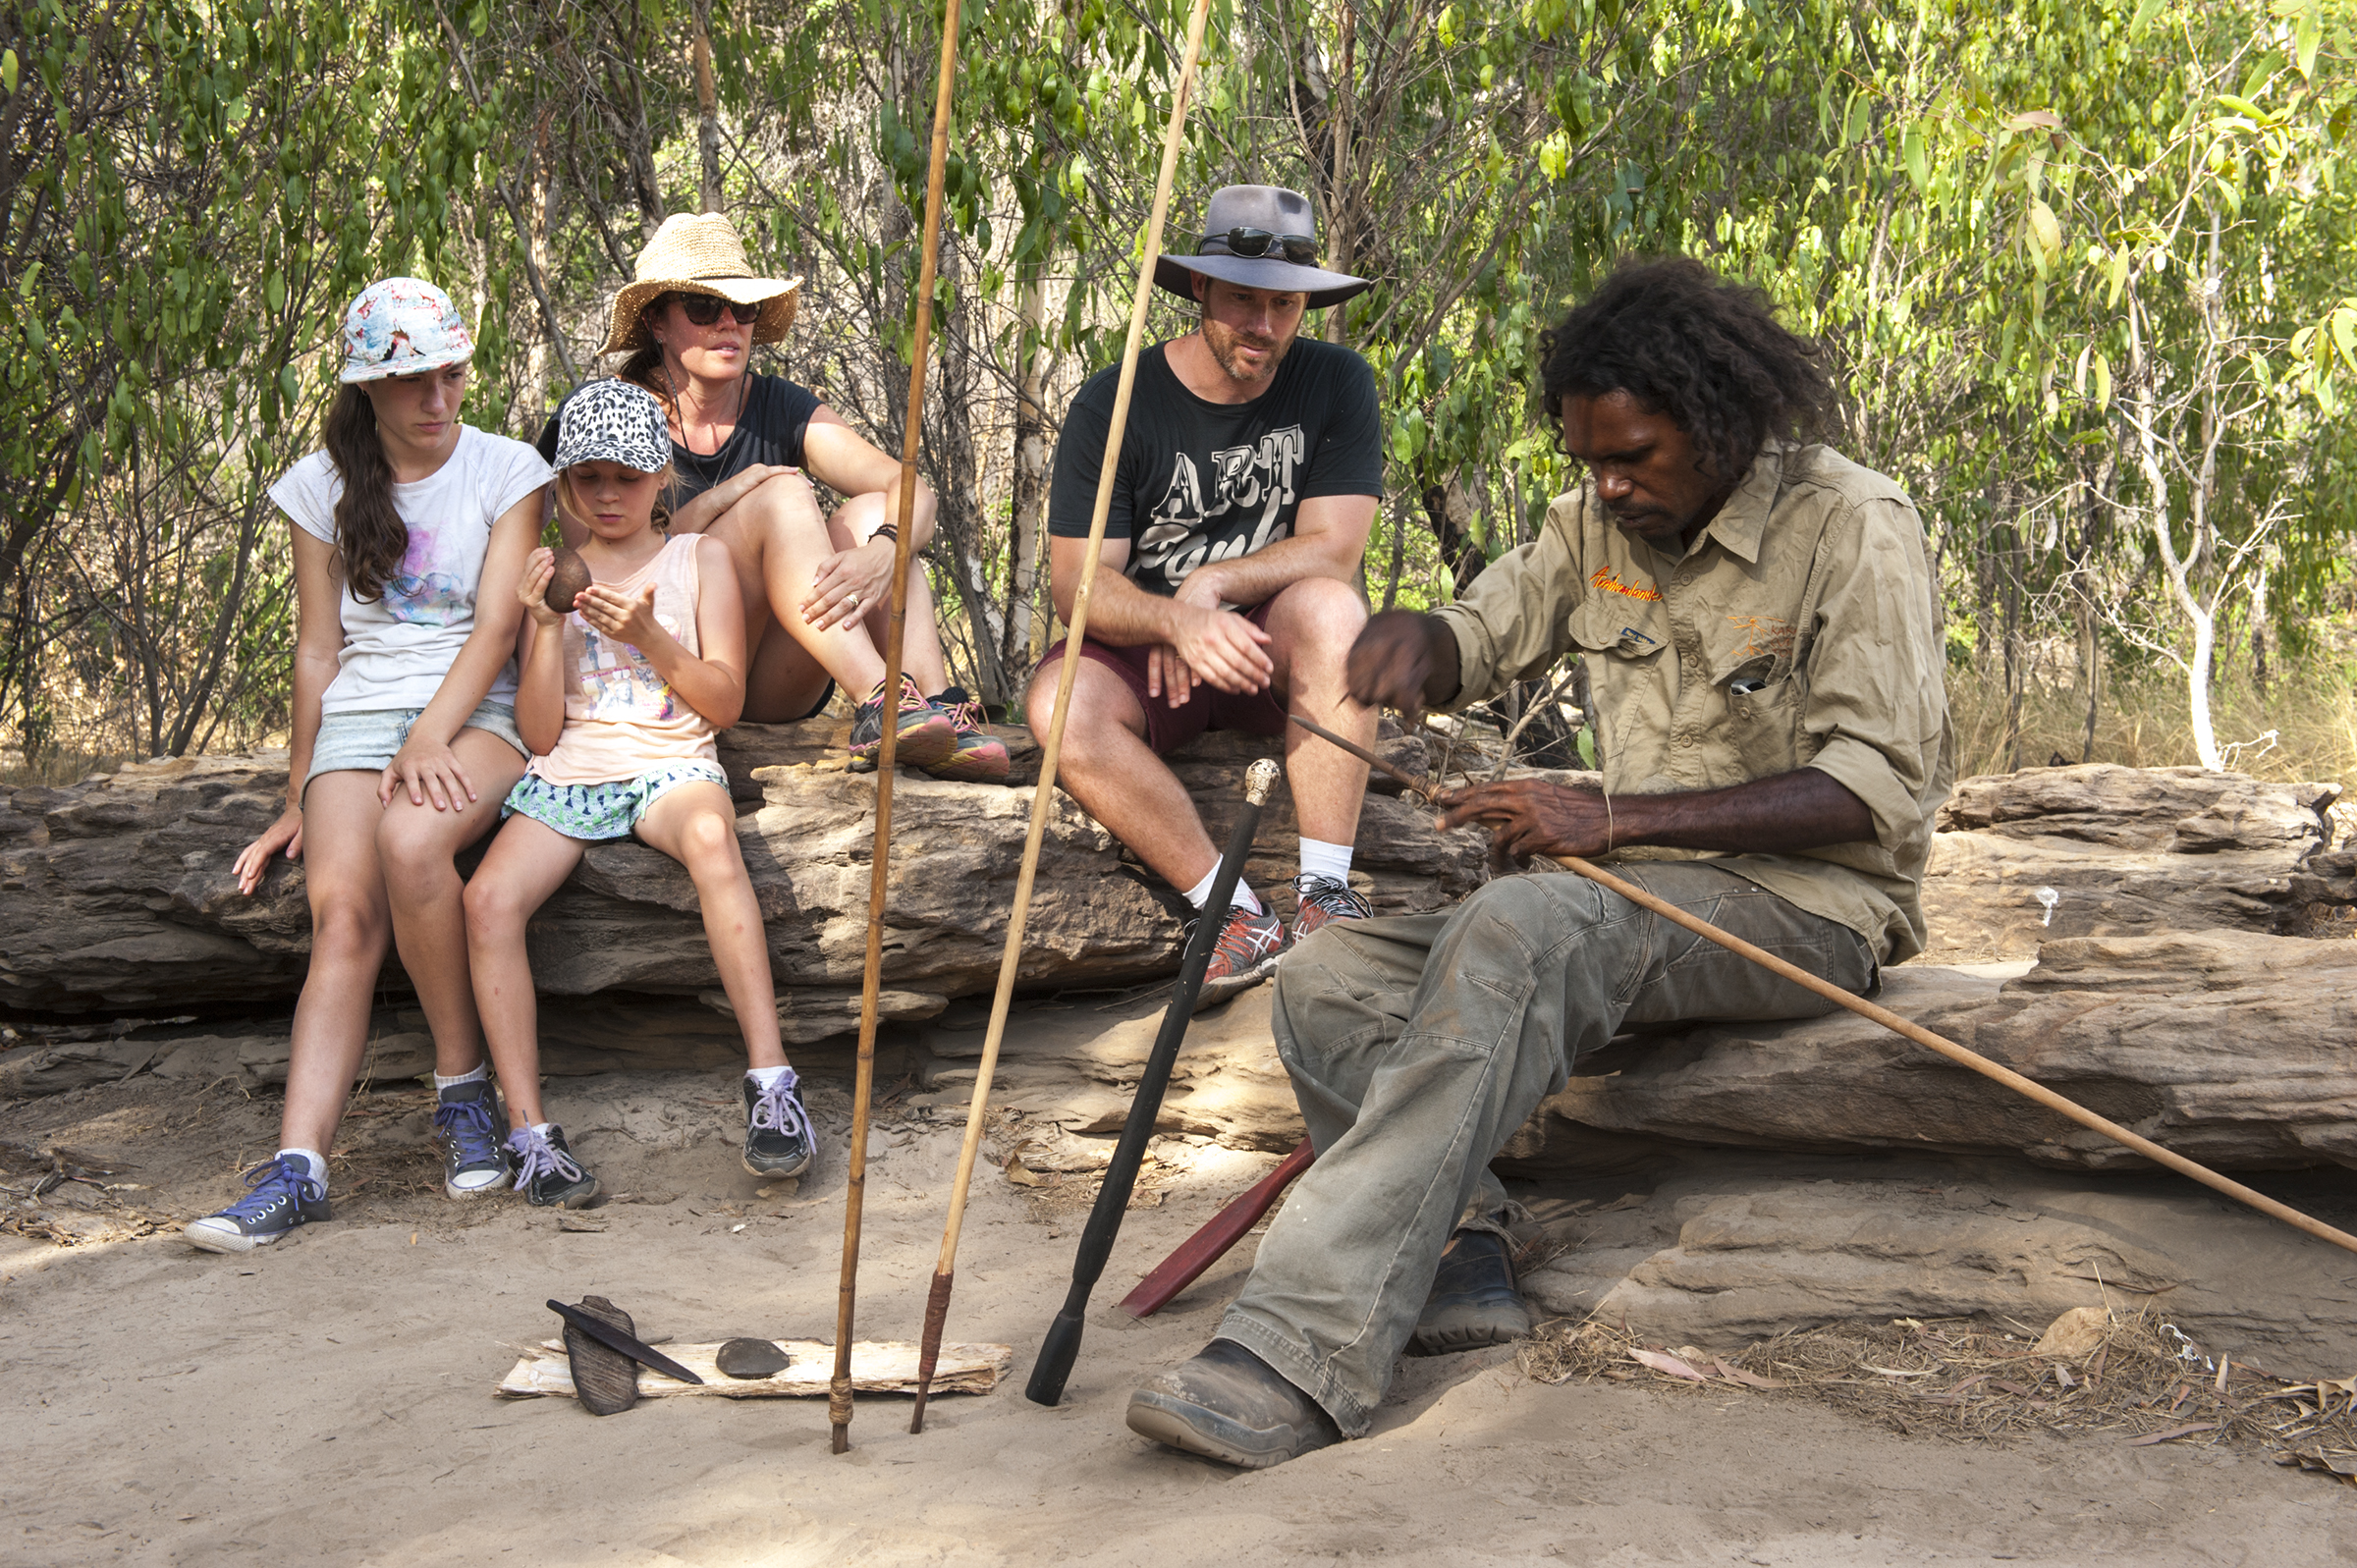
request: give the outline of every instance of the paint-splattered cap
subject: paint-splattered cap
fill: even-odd
[[[342,333],[345,360],[339,380],[350,384],[439,369],[470,359],[475,348],[467,327],[449,297],[434,284],[414,278],[395,277],[374,282],[354,300],[346,313]]]

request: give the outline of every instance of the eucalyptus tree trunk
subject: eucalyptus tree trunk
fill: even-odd
[[[724,210],[720,158],[720,134],[709,31],[710,0],[694,0],[693,15],[692,64],[698,109],[698,135],[701,210],[706,213],[718,213]]]
[[[1050,481],[1049,455],[1044,407],[1050,356],[1046,349],[1044,264],[1034,263],[1023,278],[1018,305],[1018,373],[1014,419],[1009,577],[1000,659],[1012,685],[1044,650],[1037,608],[1046,505]]]

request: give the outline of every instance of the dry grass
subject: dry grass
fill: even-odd
[[[1597,1319],[1549,1324],[1518,1353],[1521,1370],[1536,1381],[1643,1381],[1662,1388],[1811,1399],[1900,1433],[1998,1443],[2034,1433],[2108,1433],[2130,1444],[2255,1445],[2272,1451],[2277,1460],[2357,1482],[2357,1377],[2324,1384],[2291,1382],[2236,1362],[2216,1363],[2156,1315],[2107,1315],[2094,1343],[2074,1353],[2039,1352],[2034,1328],[1974,1319],[1836,1325],[1776,1336],[1726,1358],[1688,1346],[1670,1349]]]
[[[2357,790],[2357,691],[2337,660],[2321,661],[2279,675],[2263,694],[2241,674],[2221,679],[2213,697],[2214,730],[2221,746],[2241,745],[2228,758],[2237,769],[2267,780],[2333,782]],[[2064,671],[2053,682],[2033,678],[2024,693],[2018,756],[2023,767],[2045,766],[2053,757],[2145,767],[2197,764],[2184,681],[2161,671],[2107,674],[2099,700],[2093,751],[2085,757],[2086,693]],[[1959,778],[2009,771],[2003,680],[1996,666],[1950,672],[1948,683]]]

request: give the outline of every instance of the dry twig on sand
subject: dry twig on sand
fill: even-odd
[[[1800,1396],[1827,1403],[1896,1433],[1999,1443],[2037,1432],[2115,1433],[2130,1444],[2259,1445],[2277,1459],[2357,1483],[2357,1377],[2320,1383],[2291,1381],[2230,1360],[2216,1361],[2151,1312],[2110,1316],[2086,1308],[2057,1322],[2044,1337],[2023,1325],[1969,1319],[1833,1325],[1763,1339],[1732,1355],[1652,1344],[1626,1328],[1592,1319],[1546,1324],[1518,1354],[1520,1370],[1537,1381],[1643,1381],[1659,1386]],[[2074,1316],[2084,1329],[2067,1348],[2056,1348]]]

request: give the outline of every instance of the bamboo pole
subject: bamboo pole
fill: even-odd
[[[1915,1043],[1922,1046],[2152,1160],[2313,1236],[2357,1253],[2357,1238],[2147,1139],[2021,1074],[1732,935],[1578,856],[1548,856],[1555,864],[1584,877],[1630,901]],[[1294,723],[1395,778],[1429,800],[1434,797],[1429,784],[1340,735],[1293,715]]]
[[[997,1061],[1006,1029],[1039,858],[1053,799],[1062,737],[1076,676],[1091,591],[1099,563],[1143,336],[1180,141],[1211,1],[1195,0],[1176,92],[1166,128],[1161,159],[1087,541],[1038,781],[997,987],[957,1170],[936,1271],[929,1292],[922,1332],[917,1393],[909,1431],[921,1433],[930,1383],[952,1295],[957,1249]]]
[[[904,427],[887,641],[883,721],[877,771],[877,800],[851,1130],[847,1164],[847,1194],[835,1345],[836,1355],[829,1395],[832,1451],[839,1455],[850,1448],[849,1429],[853,1409],[852,1342],[881,974],[884,913],[886,909],[899,695],[903,675],[908,573],[933,297],[937,270],[945,173],[961,0],[945,0]]]

